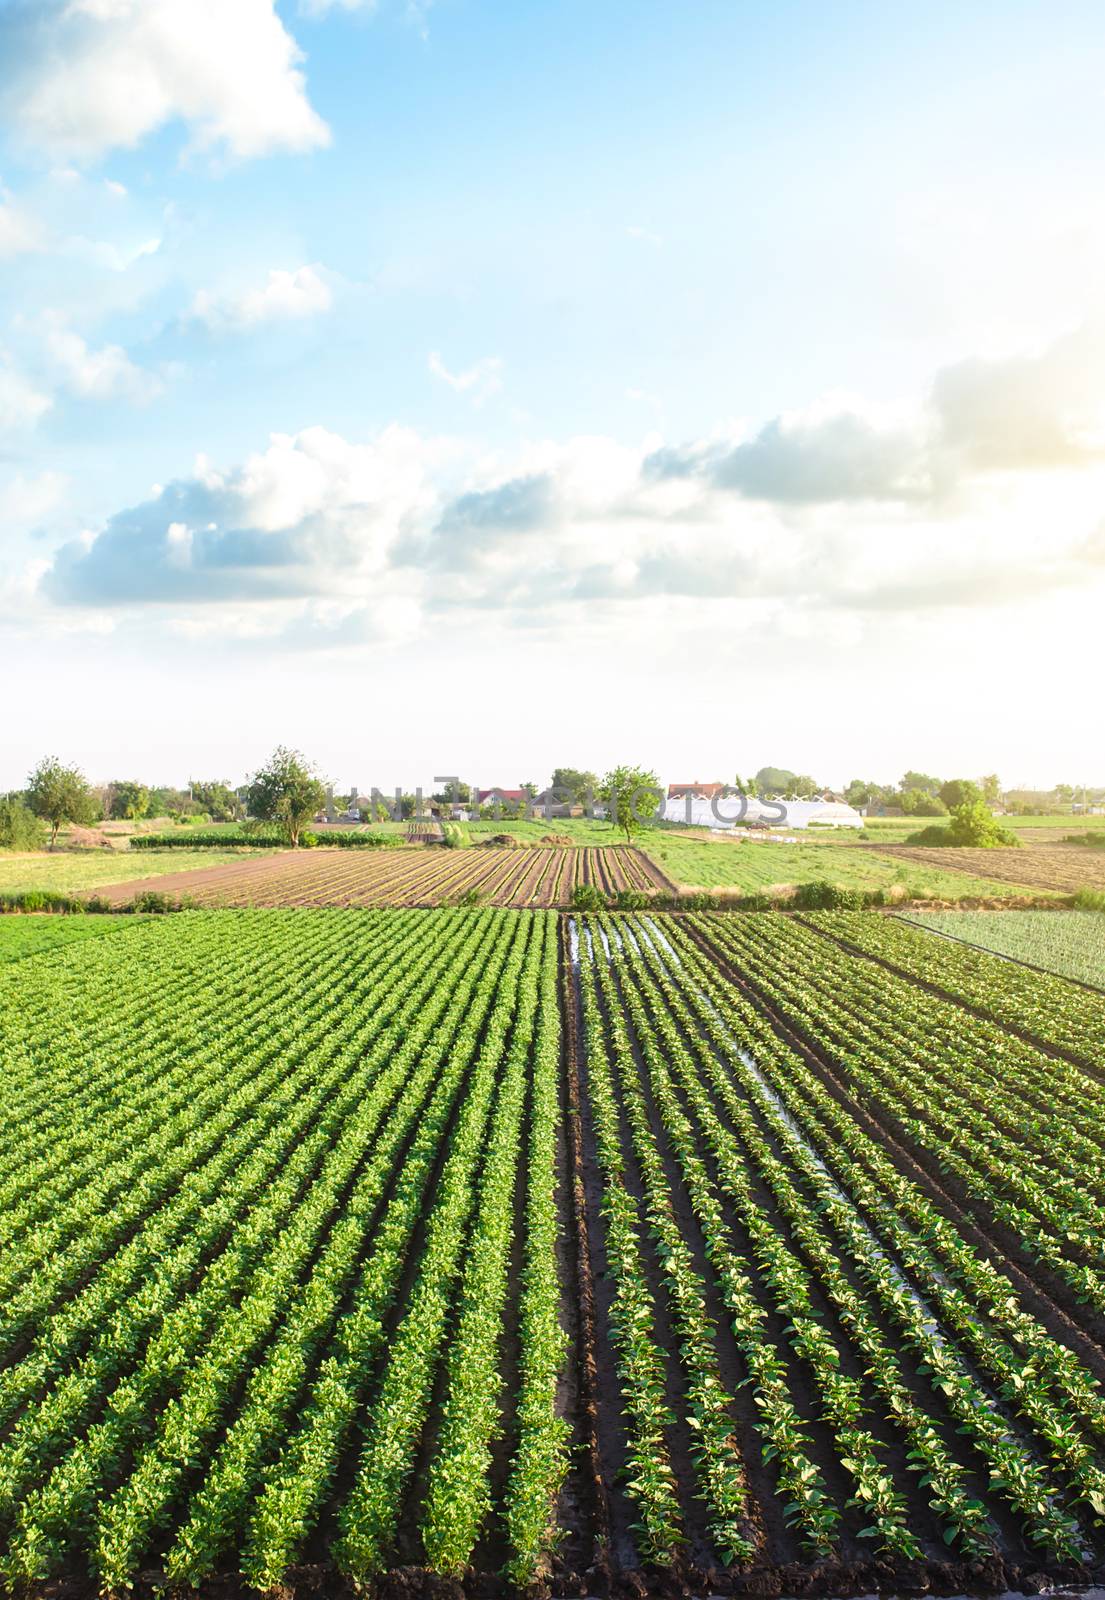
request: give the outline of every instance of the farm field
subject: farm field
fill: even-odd
[[[1056,844],[1027,845],[1019,849],[988,849],[894,846],[871,846],[900,864],[939,870],[955,870],[983,874],[1006,883],[1060,893],[1073,893],[1083,887],[1105,891],[1105,857],[1085,847]]]
[[[460,851],[434,848],[374,852],[328,851],[321,847],[310,851],[287,852],[261,859],[240,859],[202,874],[168,875],[148,887],[174,895],[184,895],[197,906],[432,906],[453,903],[466,894],[477,895],[481,903],[530,907],[567,905],[577,884],[594,883],[607,892],[623,887],[666,889],[662,876],[640,852],[623,848],[533,849],[487,847]],[[122,884],[99,890],[111,902],[122,904],[132,900],[131,885]]]
[[[866,1593],[881,1589],[997,1590],[1100,1577],[1105,1556],[1105,1193],[1101,1091],[1105,998],[879,915],[556,914],[485,909],[229,910],[104,922],[114,933],[11,963],[0,986],[0,1230],[0,1573],[16,1592],[58,1593],[74,1579],[117,1594],[129,1584],[338,1590],[404,1569],[403,1593],[424,1593],[417,1573],[464,1574],[487,1596],[548,1576],[553,1592]]]
[[[152,1558],[180,1584],[241,1566],[253,1587],[267,1587],[323,1540],[350,1575],[369,1576],[405,1549],[423,1551],[445,1572],[461,1568],[478,1545],[483,1562],[531,1575],[546,1552],[567,1443],[553,1404],[565,1347],[555,1253],[559,1043],[556,919],[490,910],[472,913],[225,913],[162,918],[74,949],[64,967],[48,957],[20,962],[20,986],[1,988],[4,1212],[0,1475],[1,1568],[10,1582],[90,1569],[103,1588],[126,1586]]]
[[[123,882],[131,884],[166,873],[192,872],[242,861],[242,853],[229,850],[159,851],[106,851],[0,854],[0,894],[43,889],[61,893],[77,893]],[[263,857],[265,852],[251,851],[249,855]]]
[[[893,859],[870,850],[833,843],[805,843],[790,845],[760,840],[742,841],[723,839],[699,843],[686,841],[667,833],[647,835],[641,846],[680,887],[726,890],[742,893],[767,892],[821,879],[848,889],[877,889],[900,885],[906,898],[943,899],[1010,897],[1009,883],[983,874],[973,863],[963,862],[964,871],[952,870],[952,863],[934,864]],[[939,853],[958,857],[965,853],[959,850]],[[996,852],[972,852],[990,856]]]
[[[1105,821],[1101,817],[1073,814],[1042,814],[1026,816],[1009,815],[1000,817],[1002,825],[1009,828],[1021,837],[1025,844],[1040,844],[1046,842],[1061,842],[1067,835],[1084,833],[1105,826]],[[883,843],[904,843],[908,835],[928,826],[946,824],[947,818],[906,817],[902,818],[866,818],[864,829],[868,842]]]
[[[0,968],[6,963],[116,932],[142,918],[120,917],[62,917],[54,915],[26,916],[25,915],[0,916]]]
[[[991,1021],[1025,1030],[1049,1047],[1072,1053],[1086,1069],[1098,1070],[1105,1059],[1105,998],[1077,989],[1060,977],[1024,970],[985,951],[934,937],[899,917],[870,917],[862,913],[807,914],[800,919],[808,928],[816,928],[855,952],[866,955],[978,1012]],[[1041,916],[1070,914],[1045,912]]]
[[[1085,911],[1040,912],[967,912],[903,912],[910,922],[992,952],[1042,968],[1063,977],[1105,988],[1105,913]]]

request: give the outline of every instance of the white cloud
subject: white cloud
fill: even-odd
[[[18,473],[0,483],[0,528],[15,531],[28,531],[59,507],[64,497],[67,479],[61,474],[50,470],[31,475]]]
[[[0,26],[0,52],[10,64],[0,107],[20,142],[77,163],[97,160],[114,148],[132,148],[163,125],[179,119],[189,128],[189,148],[246,160],[280,150],[309,150],[329,143],[329,130],[308,101],[299,48],[278,17],[273,0],[47,0],[42,5],[14,7]]]
[[[316,266],[305,265],[294,270],[270,269],[265,284],[236,295],[218,295],[206,290],[196,291],[191,310],[192,316],[216,330],[226,331],[247,329],[266,322],[285,320],[301,320],[330,310],[333,298],[332,290]]]
[[[46,334],[47,349],[61,383],[72,393],[80,397],[101,399],[124,398],[136,403],[145,403],[161,392],[163,386],[159,378],[132,362],[123,347],[109,344],[94,350],[73,330],[56,325]]]
[[[7,192],[0,188],[0,259],[39,249],[43,241],[42,231],[39,225]]]
[[[502,360],[494,356],[482,358],[469,368],[459,372],[453,372],[446,366],[438,351],[432,351],[427,359],[430,373],[458,393],[468,395],[477,406],[502,389]]]
[[[0,436],[30,430],[52,405],[51,398],[34,387],[0,352]]]
[[[664,452],[650,436],[633,447],[604,436],[532,441],[507,452],[484,453],[394,427],[363,443],[322,429],[273,436],[267,448],[226,471],[200,460],[193,472],[59,551],[42,585],[46,596],[64,605],[114,608],[159,603],[187,620],[215,602],[254,615],[253,632],[318,646],[334,628],[334,647],[352,648],[379,635],[367,622],[402,601],[405,629],[416,611],[428,637],[438,620],[557,631],[692,624],[696,608],[704,627],[791,626],[806,616],[812,634],[844,617],[861,630],[876,616],[941,615],[1021,606],[1105,583],[1100,507],[1105,497],[1105,459],[1055,462],[1046,451],[1031,458],[1029,471],[994,473],[988,463],[961,466],[953,494],[936,493],[937,466],[948,440],[925,406],[874,409],[836,395],[815,406],[773,419],[741,440],[722,435]],[[288,607],[316,605],[308,621]]]
[[[280,601],[311,596],[365,594],[387,568],[387,554],[408,517],[425,517],[435,502],[428,472],[444,456],[444,446],[393,426],[368,443],[353,443],[318,426],[294,435],[274,435],[267,448],[225,472],[200,458],[191,476],[169,484],[144,503],[116,514],[98,534],[63,545],[45,582],[46,593],[65,603],[100,605],[157,602],[189,605],[233,601]]]

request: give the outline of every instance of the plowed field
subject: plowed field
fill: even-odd
[[[1084,847],[1041,846],[1018,849],[986,849],[895,846],[880,845],[877,852],[882,856],[973,874],[1028,887],[1072,893],[1083,887],[1105,890],[1105,858]]]
[[[576,885],[591,883],[608,893],[622,888],[666,890],[670,887],[657,868],[640,852],[632,848],[606,847],[575,849],[483,849],[464,851],[431,849],[356,853],[321,849],[238,861],[207,871],[177,873],[143,882],[141,889],[186,897],[194,904],[207,907],[436,906],[451,903],[473,889],[488,904],[521,907],[567,906]],[[127,882],[96,891],[115,904],[127,904],[134,898],[135,886]]]

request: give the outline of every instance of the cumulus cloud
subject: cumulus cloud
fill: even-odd
[[[55,325],[46,335],[47,350],[61,383],[73,394],[81,398],[100,399],[123,398],[137,404],[147,403],[162,391],[163,385],[158,377],[135,364],[121,346],[110,344],[94,350],[73,330]]]
[[[1040,353],[997,359],[970,359],[939,369],[924,403],[902,420],[874,417],[855,402],[829,397],[810,410],[774,416],[748,439],[710,439],[657,448],[646,459],[644,477],[652,483],[689,481],[712,493],[733,493],[754,501],[793,507],[841,504],[934,505],[978,476],[996,471],[1023,473],[1084,466],[1105,460],[1105,328],[1085,327],[1060,339]]]
[[[428,368],[431,374],[460,394],[467,395],[478,405],[502,389],[502,360],[493,356],[482,358],[465,370],[453,372],[446,366],[439,352],[433,350],[428,357]]]
[[[342,590],[354,576],[366,581],[383,568],[386,549],[425,497],[426,468],[434,450],[405,429],[390,428],[369,444],[355,445],[319,427],[294,435],[274,435],[267,449],[224,473],[200,460],[192,477],[171,483],[147,500],[112,517],[101,531],[63,545],[43,581],[43,591],[63,604],[110,605],[144,602],[195,603],[304,597]]]
[[[316,266],[305,265],[293,270],[271,269],[264,284],[235,295],[220,295],[204,290],[196,291],[191,310],[191,315],[216,331],[241,331],[267,322],[305,319],[329,310],[332,304],[332,290]]]
[[[923,443],[905,429],[879,427],[854,410],[826,411],[823,407],[818,413],[785,415],[772,419],[750,439],[733,444],[715,442],[657,450],[646,461],[646,476],[654,479],[695,477],[717,490],[735,491],[748,499],[794,505],[856,501],[915,500],[929,492],[930,483]]]
[[[1105,463],[1094,473],[1090,434],[1063,460],[1034,433],[1033,470],[993,473],[998,461],[1025,461],[1026,451],[999,456],[981,406],[959,413],[952,447],[951,380],[940,376],[942,403],[883,415],[839,399],[771,420],[742,440],[716,436],[679,447],[631,446],[600,436],[534,442],[494,455],[394,428],[362,444],[315,427],[295,436],[274,435],[266,449],[224,472],[199,463],[196,471],[60,550],[42,584],[56,603],[110,608],[154,601],[180,607],[193,618],[207,603],[315,606],[301,642],[312,645],[333,631],[352,648],[365,617],[402,600],[405,615],[496,615],[512,626],[573,626],[584,616],[685,615],[695,607],[773,608],[781,621],[803,613],[815,618],[1000,605],[1101,581],[1105,556],[1099,509]],[[1088,416],[1095,389],[1088,381],[1080,403]],[[1041,506],[1052,521],[1041,538]]]
[[[276,14],[274,0],[12,0],[0,20],[0,54],[7,64],[0,111],[20,141],[53,157],[81,162],[95,161],[114,148],[132,148],[163,125],[181,120],[190,131],[189,149],[247,159],[280,150],[306,151],[329,143],[329,130],[308,101],[299,48]]]
[[[933,383],[932,402],[940,444],[956,456],[963,470],[1036,470],[1078,465],[1105,457],[1105,328],[1086,327],[1059,340],[1040,353],[1001,360],[970,359],[941,369]]]

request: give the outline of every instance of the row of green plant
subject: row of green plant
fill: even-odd
[[[984,950],[932,938],[901,919],[853,916],[811,917],[811,925],[912,978],[937,985],[946,994],[977,1009],[999,1026],[1011,1023],[1048,1046],[1073,1053],[1090,1068],[1098,1068],[1105,1058],[1105,1001],[1072,986],[1060,976],[1022,970]],[[979,913],[989,927],[998,916],[1014,940],[1020,928],[1044,938],[1050,926],[1062,927],[1067,914],[1049,911],[1037,913]]]
[[[808,1229],[831,1230],[834,1253],[858,1275],[864,1298],[895,1326],[899,1355],[933,1390],[929,1454],[937,1461],[948,1424],[967,1440],[987,1470],[990,1497],[1004,1499],[1018,1514],[1028,1538],[1062,1557],[1078,1557],[1085,1545],[1077,1515],[1100,1516],[1101,1471],[1093,1436],[1100,1429],[1101,1403],[1091,1376],[1072,1354],[1024,1311],[1008,1278],[971,1248],[860,1128],[854,1118],[698,948],[687,927],[730,960],[740,957],[741,968],[784,1015],[792,1015],[785,990],[758,960],[762,919],[695,918],[663,924],[663,951],[653,942],[648,957],[658,981],[685,1007],[686,1035],[731,1127],[781,1204],[788,1191],[804,1199]],[[948,1526],[947,1537],[987,1541],[987,1506],[968,1495],[952,1498],[959,1524]],[[830,1291],[834,1281],[820,1252],[805,1256]],[[809,969],[791,956],[787,966],[802,993]],[[841,1317],[838,1336],[851,1341],[858,1331],[850,1318]]]
[[[789,919],[772,938],[765,939],[754,919],[715,919],[716,942],[739,953],[742,968],[789,1014],[815,1033],[854,1090],[957,1177],[967,1191],[1022,1239],[1024,1249],[1064,1280],[1078,1297],[1105,1312],[1105,1186],[1098,1176],[1105,1147],[1105,1119],[1096,1085],[1075,1066],[1047,1056],[995,1024],[963,1027],[963,1013],[901,976],[844,952],[813,930]]]
[[[446,1412],[425,1509],[425,1541],[443,1570],[464,1565],[492,1517],[511,1530],[511,1571],[525,1584],[544,1568],[553,1544],[553,1509],[568,1456],[554,1402],[564,1353],[555,1247],[559,1040],[554,917],[503,912],[229,912],[144,924],[142,936],[82,943],[65,964],[27,960],[18,990],[0,995],[0,1056],[10,1117],[0,1138],[0,1362],[0,1517],[8,1582],[37,1582],[88,1565],[102,1587],[125,1588],[153,1557],[179,1583],[237,1566],[262,1588],[281,1582],[331,1509],[338,1514],[345,1571],[357,1575],[384,1561],[439,1369],[449,1374]],[[505,1296],[518,1296],[523,1402],[511,1427],[510,1464],[492,1490],[487,1470],[501,1418]],[[507,1270],[514,1227],[524,1230],[525,1279],[516,1287]],[[360,1427],[363,1462],[350,1490],[336,1478]],[[527,1209],[515,1217],[513,1190],[523,1172]]]

